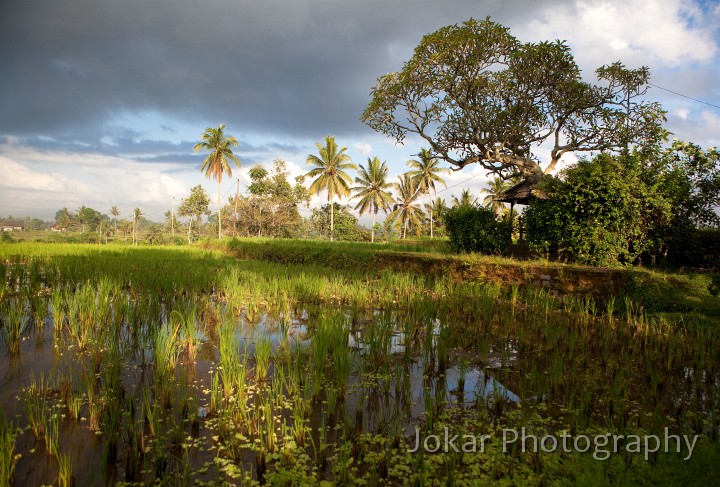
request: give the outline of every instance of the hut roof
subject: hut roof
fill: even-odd
[[[494,198],[496,201],[508,203],[521,204],[525,205],[529,203],[530,199],[534,197],[542,199],[546,199],[548,197],[537,187],[539,181],[531,181],[525,180],[507,189]]]

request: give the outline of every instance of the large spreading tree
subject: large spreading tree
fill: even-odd
[[[488,19],[481,21],[471,19],[464,23],[445,27],[423,37],[412,57],[401,70],[381,77],[372,91],[372,99],[360,119],[372,128],[401,142],[409,135],[417,134],[429,144],[433,155],[446,161],[457,169],[476,163],[505,178],[519,171],[527,180],[535,181],[554,169],[564,154],[625,149],[634,144],[655,142],[664,136],[661,124],[664,120],[664,113],[658,104],[642,100],[648,86],[649,72],[647,68],[627,69],[619,62],[596,70],[598,84],[584,81],[569,47],[564,41],[523,43],[510,34],[509,29]],[[550,163],[543,169],[535,151],[542,144],[550,149]]]

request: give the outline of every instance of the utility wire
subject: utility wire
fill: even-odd
[[[647,83],[648,85],[659,89],[676,95],[696,102],[710,106],[714,108],[720,109],[720,106],[698,99],[694,98],[672,90],[650,83]]]

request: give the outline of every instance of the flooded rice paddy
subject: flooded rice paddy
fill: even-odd
[[[690,332],[677,325],[647,320],[640,304],[617,298],[601,304],[585,298],[554,299],[540,289],[503,289],[481,282],[454,282],[392,272],[354,273],[232,259],[195,250],[56,251],[50,254],[33,247],[20,256],[6,256],[0,268],[2,339],[0,366],[0,485],[315,485],[475,485],[485,482],[538,485],[603,480],[613,483],[715,478],[717,469],[720,416],[719,341],[716,332]],[[531,451],[505,441],[504,433],[523,428],[537,435],[698,435],[692,452],[635,452],[621,446],[601,462],[590,451]],[[414,451],[418,434],[488,437],[481,451],[425,448]]]

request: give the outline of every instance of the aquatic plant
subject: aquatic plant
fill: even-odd
[[[2,409],[0,409],[0,487],[9,487],[12,483],[15,469],[15,465],[20,457],[20,454],[15,454],[16,440],[18,434],[18,430],[12,422],[8,422]]]

